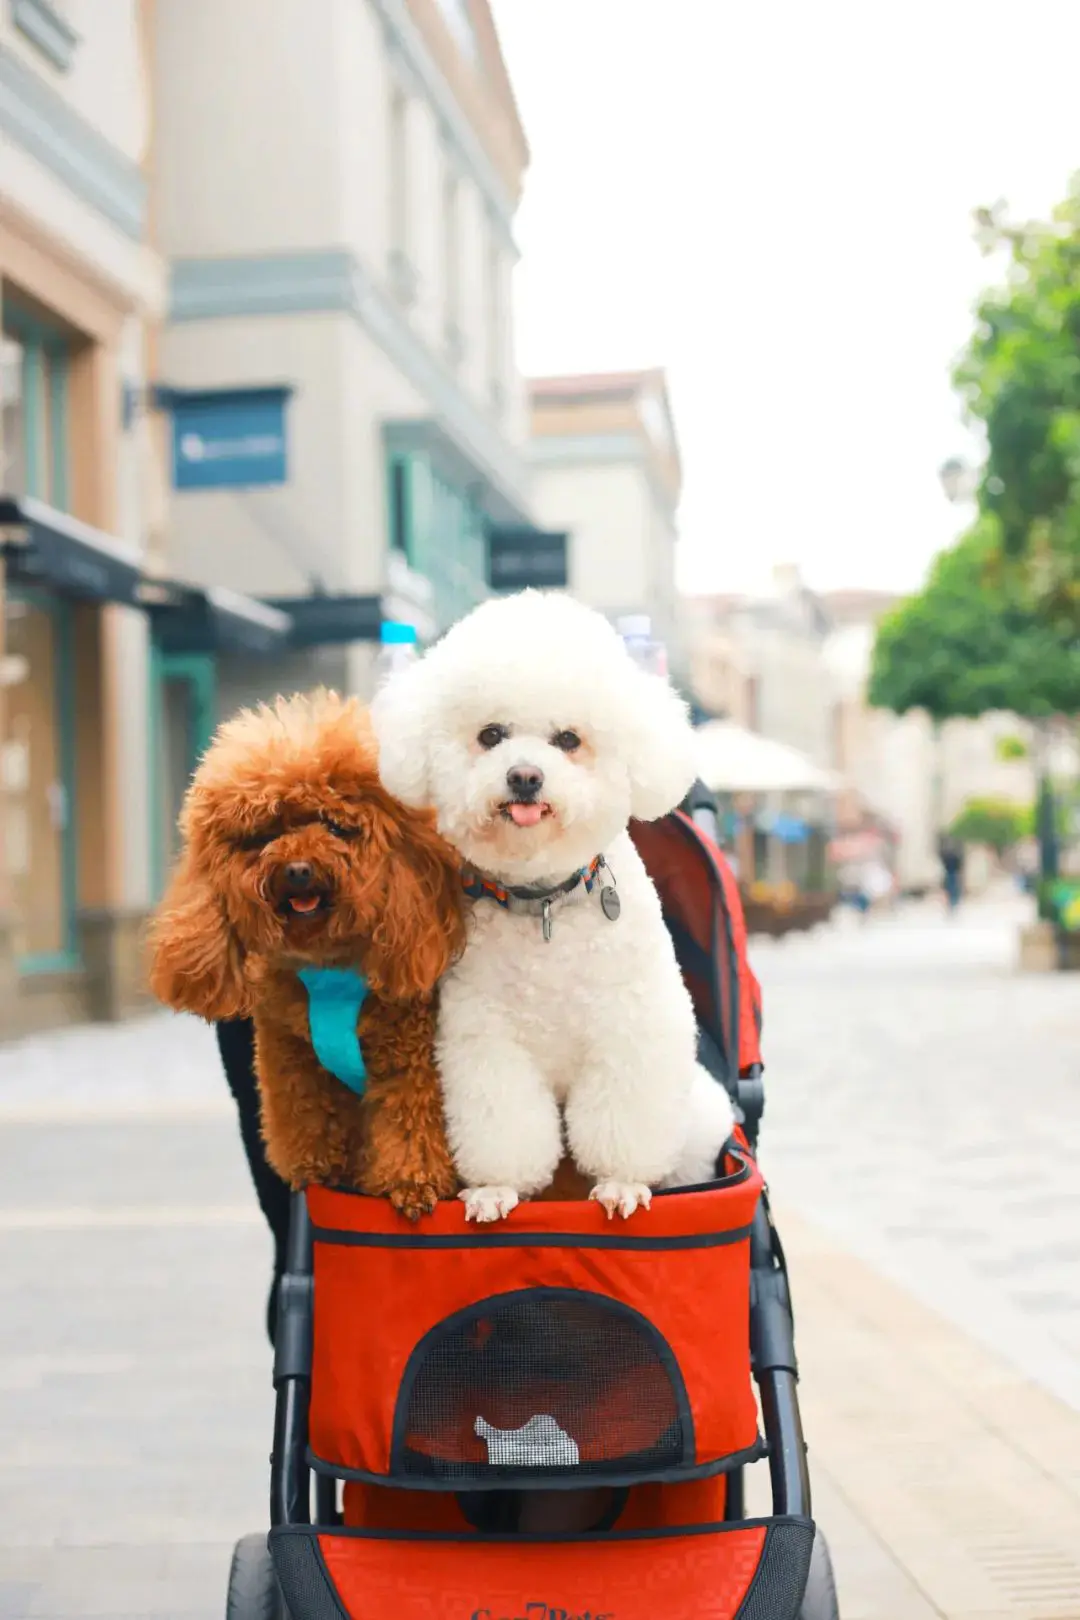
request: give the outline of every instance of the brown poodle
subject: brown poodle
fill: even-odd
[[[181,819],[184,849],[152,928],[151,988],[163,1003],[211,1020],[253,1016],[266,1153],[274,1169],[295,1189],[309,1183],[345,1185],[388,1198],[399,1212],[414,1220],[459,1189],[446,1141],[434,1051],[435,985],[463,944],[461,879],[456,856],[435,832],[432,817],[400,805],[379,784],[376,746],[365,712],[357,703],[322,693],[244,712],[221,727],[188,789]],[[342,1016],[360,1078],[329,1072],[316,1055],[314,978],[358,987],[366,979],[367,996]],[[353,969],[353,973],[312,974],[311,969]]]

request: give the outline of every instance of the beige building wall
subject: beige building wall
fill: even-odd
[[[912,887],[934,885],[941,879],[937,851],[941,826],[948,826],[971,798],[997,796],[1027,804],[1034,799],[1035,781],[1032,760],[1003,761],[998,746],[1007,735],[1030,740],[1030,728],[1012,714],[990,714],[975,720],[952,720],[936,730],[922,711],[901,717],[869,708],[865,698],[877,619],[891,600],[870,598],[862,605],[852,600],[856,593],[838,593],[837,616],[842,619],[829,638],[827,656],[844,712],[843,751],[839,766],[851,783],[857,801],[885,816],[899,833],[898,868],[902,883]]]
[[[585,602],[610,615],[648,614],[656,636],[666,644],[672,674],[684,681],[688,675],[675,580],[678,505],[682,478],[677,441],[662,371],[534,380],[530,386],[532,494],[537,521],[542,528],[569,531],[569,588]]]
[[[148,192],[152,131],[148,46],[151,0],[118,0],[80,15],[80,34],[60,28],[42,39],[31,24],[34,7],[5,7],[0,19],[0,291],[13,369],[7,375],[4,481],[7,494],[35,495],[141,554],[163,501],[164,469],[152,430],[137,409],[124,416],[124,396],[139,400],[148,375],[148,342],[164,306],[164,268],[150,241]],[[55,596],[46,580],[35,595],[9,578],[5,591],[8,628],[30,647],[29,667],[7,691],[0,732],[4,755],[0,907],[8,906],[0,937],[8,994],[0,993],[0,1035],[71,1018],[115,1015],[136,1002],[142,990],[138,938],[148,899],[146,713],[147,625],[139,609]],[[46,355],[49,392],[51,414],[42,420],[16,380],[19,350]],[[33,470],[18,457],[14,437],[34,436],[37,488],[19,487]],[[28,923],[24,906],[39,890],[39,874],[56,920],[40,908]],[[72,665],[62,681],[58,674],[65,641]],[[64,877],[55,890],[49,875],[60,867]]]

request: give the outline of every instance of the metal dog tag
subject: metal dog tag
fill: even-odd
[[[550,900],[545,899],[542,905],[541,911],[542,919],[542,931],[544,942],[550,942],[552,935],[552,906]]]
[[[612,886],[606,886],[601,889],[600,899],[601,907],[607,920],[616,921],[621,915],[621,901],[617,890]]]

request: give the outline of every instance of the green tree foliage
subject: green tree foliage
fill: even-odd
[[[937,722],[999,710],[1036,720],[1080,710],[1080,644],[1065,627],[1046,618],[1013,573],[1002,565],[996,549],[994,525],[983,518],[953,547],[938,556],[925,589],[899,604],[878,626],[868,691],[870,704],[899,713],[922,708]]]
[[[1030,748],[1026,741],[1021,737],[1009,734],[998,738],[995,747],[996,757],[1002,762],[1007,763],[1027,759],[1030,755]]]
[[[984,249],[1005,258],[1004,281],[985,295],[978,306],[976,330],[954,376],[970,414],[985,427],[987,454],[979,492],[979,508],[1004,556],[1022,560],[1043,611],[1073,628],[1080,627],[1080,178],[1047,223],[1010,224],[999,207],[976,215]]]
[[[968,800],[950,827],[951,835],[964,843],[988,846],[1001,856],[1023,838],[1031,834],[1034,826],[1034,808],[1005,798],[995,797],[977,797]]]

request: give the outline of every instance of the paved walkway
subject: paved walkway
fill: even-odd
[[[888,920],[765,944],[754,953],[765,996],[768,1109],[762,1140],[762,1161],[779,1195],[839,1242],[1020,1367],[1080,1411],[1080,985],[1073,975],[1020,975],[1016,969],[1017,934],[1025,904],[978,905],[947,923],[933,904],[909,909]]]
[[[1080,1004],[1074,979],[1021,979],[1011,972],[1013,911],[981,908],[948,929],[927,911],[761,947],[757,958],[766,993],[770,1104],[763,1150],[792,1263],[818,1516],[835,1549],[845,1620],[1076,1620],[1080,1615],[1080,1072]],[[260,1333],[269,1260],[208,1032],[188,1021],[159,1018],[121,1029],[81,1031],[0,1050],[0,1618],[98,1616],[208,1620],[219,1614],[232,1539],[263,1523],[270,1418],[269,1357]]]

